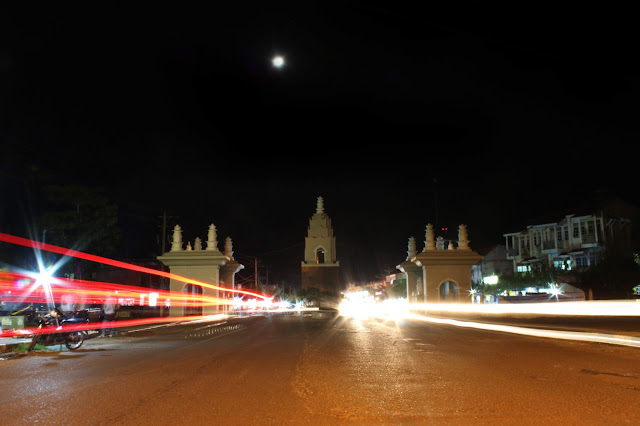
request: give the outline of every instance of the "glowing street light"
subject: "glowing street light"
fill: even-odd
[[[498,282],[498,276],[494,275],[488,276],[483,278],[483,280],[484,284],[493,285],[497,284]]]

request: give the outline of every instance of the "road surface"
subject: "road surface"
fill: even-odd
[[[431,425],[506,424],[639,424],[640,420],[640,349],[597,343],[558,340],[415,321],[352,320],[341,317],[331,319],[291,316],[232,318],[224,323],[194,324],[129,333],[120,337],[90,340],[78,351],[59,350],[58,346],[0,363],[1,388],[0,407],[1,424],[130,425],[170,425],[241,424],[246,425],[427,424]]]

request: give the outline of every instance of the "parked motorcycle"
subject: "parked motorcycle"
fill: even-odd
[[[102,326],[104,318],[104,313],[103,309],[99,308],[87,308],[85,309],[77,310],[73,313],[73,317],[75,321],[87,323],[95,324],[96,328],[90,329],[82,329],[84,340],[91,339],[102,335]]]
[[[85,339],[88,335],[85,330],[73,329],[69,329],[70,326],[87,324],[88,320],[74,317],[66,318],[58,308],[54,308],[46,315],[37,317],[36,320],[39,323],[38,330],[46,329],[46,332],[38,332],[34,334],[28,350],[30,351],[38,344],[46,346],[52,346],[60,344],[64,344],[70,350],[75,350],[81,347]]]
[[[30,304],[10,314],[12,316],[24,316],[25,320],[24,321],[25,326],[31,327],[32,326],[36,326],[39,324],[37,318],[48,313],[48,309],[44,306],[40,306],[36,307]]]

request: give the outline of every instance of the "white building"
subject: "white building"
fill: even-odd
[[[512,261],[514,272],[524,273],[540,270],[545,263],[550,268],[569,271],[583,269],[597,264],[607,246],[615,242],[619,237],[620,232],[630,224],[629,220],[618,218],[607,218],[603,213],[578,216],[574,215],[567,215],[559,221],[527,226],[526,230],[504,234],[507,259]]]

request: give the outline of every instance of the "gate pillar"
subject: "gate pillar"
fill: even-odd
[[[185,250],[182,246],[181,229],[179,225],[175,226],[171,250],[162,256],[156,258],[170,268],[170,273],[218,287],[220,279],[220,267],[228,261],[228,257],[218,250],[215,230],[215,226],[210,224],[206,250],[201,248],[198,237],[193,248],[189,244]],[[179,300],[184,294],[185,287],[189,284],[174,278],[170,278],[170,291],[171,305],[169,311],[169,316],[184,316],[185,308]],[[218,289],[202,286],[202,296],[214,298],[211,302],[202,306],[202,314],[207,315],[219,313],[224,310],[224,306],[215,302],[226,297]]]

